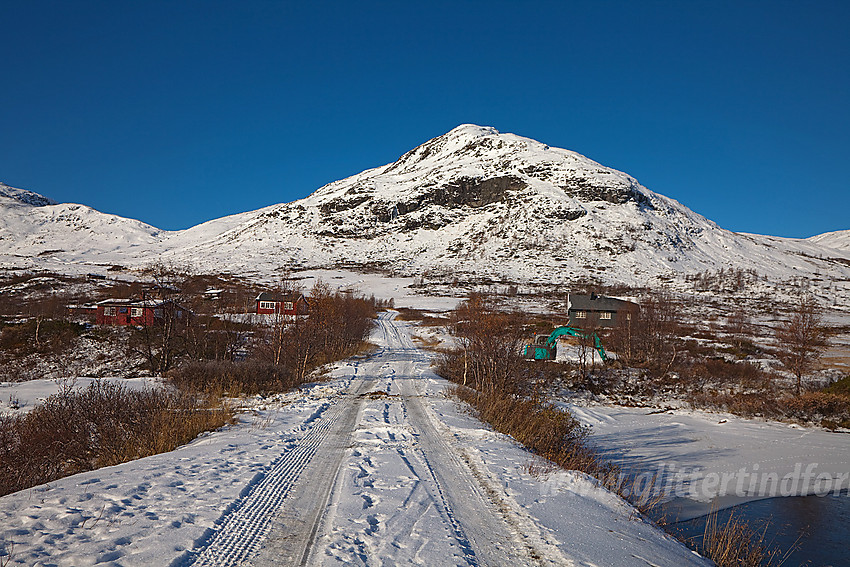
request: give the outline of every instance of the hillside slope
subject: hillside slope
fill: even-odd
[[[850,230],[844,230],[825,233],[808,238],[807,241],[815,243],[819,246],[823,246],[847,252],[850,252]]]
[[[69,264],[110,264],[128,261],[135,262],[153,253],[161,244],[166,232],[139,221],[103,213],[84,205],[65,203],[61,204],[31,191],[16,189],[0,183],[0,264],[5,267],[47,267],[56,269]]]

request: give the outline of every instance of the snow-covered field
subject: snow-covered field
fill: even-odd
[[[430,372],[428,355],[412,344],[407,324],[383,318],[372,340],[381,347],[375,355],[336,364],[330,381],[292,393],[249,402],[238,424],[210,433],[175,451],[71,477],[0,498],[0,541],[10,565],[234,565],[238,564],[381,565],[415,564],[428,565],[699,565],[708,563],[638,516],[630,506],[582,474],[561,472],[543,478],[528,473],[532,457],[505,436],[493,433],[445,396],[446,383]]]
[[[660,412],[651,409],[604,406],[584,406],[569,404],[570,409],[584,423],[593,427],[592,441],[610,458],[630,471],[645,475],[647,489],[661,489],[672,502],[676,519],[684,520],[708,513],[712,506],[725,507],[765,498],[804,495],[845,494],[850,487],[850,435],[791,424],[744,418],[732,415],[679,409]]]
[[[304,290],[309,290],[319,281],[330,286],[332,290],[347,291],[368,296],[373,295],[377,298],[385,300],[393,299],[395,307],[405,307],[424,310],[447,311],[455,308],[459,302],[466,298],[462,296],[453,297],[430,295],[424,290],[415,288],[415,279],[410,277],[393,277],[380,273],[362,273],[358,271],[317,269],[300,271],[292,275],[298,278],[298,283]],[[274,283],[274,279],[269,279],[269,283]]]

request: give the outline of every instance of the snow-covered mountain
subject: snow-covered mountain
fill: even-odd
[[[56,269],[69,264],[102,264],[119,263],[131,258],[136,262],[150,250],[160,245],[167,233],[139,221],[103,213],[81,204],[58,203],[34,192],[13,188],[0,182],[0,267],[48,267]]]
[[[578,278],[643,285],[678,274],[731,267],[748,268],[773,278],[827,274],[850,280],[850,249],[826,245],[816,239],[801,240],[732,233],[671,199],[648,190],[629,175],[601,165],[577,153],[483,126],[463,125],[408,152],[397,161],[324,186],[305,199],[214,220],[181,232],[164,233],[141,223],[109,226],[94,222],[96,211],[88,209],[76,219],[93,240],[107,242],[97,249],[129,265],[161,260],[205,269],[270,274],[287,267],[366,266],[386,268],[402,274],[426,273],[450,277],[554,283]],[[79,261],[92,261],[92,255],[64,237],[62,246],[47,244],[53,231],[44,217],[37,242],[15,242],[14,253],[34,257],[46,246],[74,251]],[[38,210],[49,210],[70,205],[47,205]],[[127,244],[116,241],[126,230]],[[9,252],[0,240],[0,255]]]
[[[850,252],[850,230],[844,230],[840,231],[830,232],[811,237],[807,240],[815,243],[821,246],[842,250],[846,252]]]
[[[817,242],[737,234],[723,229],[675,201],[646,189],[629,175],[601,165],[576,153],[486,127],[463,125],[408,152],[397,161],[327,185],[305,199],[202,225],[171,237],[167,254],[179,259],[193,254],[199,261],[267,272],[284,266],[373,265],[401,272],[526,281],[566,281],[577,277],[640,284],[673,274],[733,267],[753,268],[766,275],[805,274],[836,269],[844,274],[849,266],[820,257],[838,254],[845,261],[847,256],[835,251],[825,254]]]

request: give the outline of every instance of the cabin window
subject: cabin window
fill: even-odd
[[[288,310],[292,310],[293,308],[293,302],[289,301],[285,302],[284,303],[284,309]]]
[[[119,314],[127,314],[128,312],[128,308],[126,307],[119,307]]]
[[[599,318],[602,320],[611,320],[612,318],[612,313],[610,312],[601,312]]]
[[[587,315],[586,311],[577,311],[575,315],[576,318],[579,319],[584,319],[588,316]]]
[[[132,308],[131,309],[131,317],[142,317],[143,315],[143,309],[141,308],[134,307]]]
[[[260,309],[274,309],[275,307],[275,302],[260,301],[260,306],[259,304]]]
[[[115,316],[116,314],[116,308],[114,307],[105,307],[104,310],[104,315],[107,316]]]

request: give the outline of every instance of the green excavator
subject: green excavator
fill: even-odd
[[[556,346],[558,337],[566,335],[584,339],[592,338],[594,347],[599,354],[602,361],[608,361],[608,356],[601,343],[599,336],[594,332],[587,333],[579,329],[567,326],[557,327],[550,335],[538,335],[535,339],[535,343],[526,345],[524,353],[525,358],[539,360],[555,360],[557,347]]]

